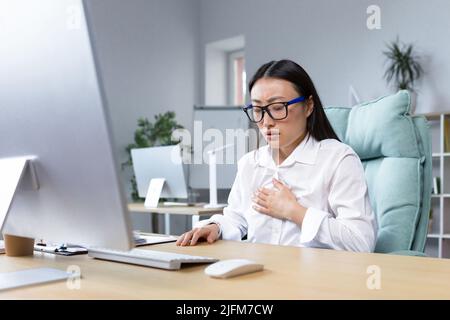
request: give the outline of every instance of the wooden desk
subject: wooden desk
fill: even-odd
[[[165,214],[165,234],[171,234],[170,229],[170,214],[187,215],[192,216],[192,224],[193,226],[199,221],[201,216],[210,216],[214,214],[220,214],[223,212],[223,208],[204,208],[203,204],[195,206],[159,206],[156,208],[148,208],[144,207],[144,203],[129,203],[128,208],[130,212],[147,213],[154,213]]]
[[[0,254],[0,272],[19,270],[34,267],[52,267],[65,269],[70,265],[78,265],[82,271],[81,288],[77,290],[68,289],[65,282],[49,284],[1,292],[0,299],[191,299],[450,299],[450,260],[442,259],[398,256],[379,254],[354,253],[317,249],[278,246],[227,241],[219,241],[212,245],[203,244],[193,247],[176,247],[174,243],[161,244],[144,248],[200,255],[214,256],[221,259],[234,258],[248,258],[265,264],[265,271],[227,279],[213,279],[204,274],[205,265],[192,266],[176,271],[170,271],[92,259],[85,255],[68,257],[39,253],[32,257],[13,258]],[[381,289],[369,290],[366,284],[370,276],[367,272],[367,267],[377,265],[381,271]]]

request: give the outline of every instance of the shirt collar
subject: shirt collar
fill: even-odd
[[[285,167],[293,165],[296,162],[302,163],[310,165],[314,165],[316,161],[318,151],[320,144],[320,142],[310,135],[307,135],[302,141],[294,150],[285,160],[279,167]],[[268,145],[261,147],[258,151],[258,155],[256,161],[257,165],[268,168],[275,168],[276,166],[271,154],[271,149]]]

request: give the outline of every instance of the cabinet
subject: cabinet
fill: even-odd
[[[442,258],[450,258],[450,113],[431,113],[423,115],[427,118],[430,125],[432,144],[433,188],[431,203],[430,222],[428,232],[425,252],[428,256]]]

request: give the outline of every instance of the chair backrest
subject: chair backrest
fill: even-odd
[[[341,141],[349,145],[359,155],[364,167],[372,208],[376,214],[378,225],[378,233],[375,252],[387,253],[396,251],[409,250],[424,252],[429,217],[431,197],[432,175],[431,141],[428,123],[423,116],[409,116],[410,104],[410,96],[407,90],[402,90],[395,94],[386,96],[373,101],[357,105],[351,108],[329,106],[324,109],[328,118]]]

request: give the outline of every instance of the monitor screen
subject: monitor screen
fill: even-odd
[[[139,197],[144,198],[146,197],[151,179],[158,178],[163,178],[165,179],[160,198],[175,198],[188,199],[187,183],[185,175],[184,165],[182,161],[180,146],[176,145],[174,146],[161,146],[148,148],[132,149],[131,153],[138,191]]]

